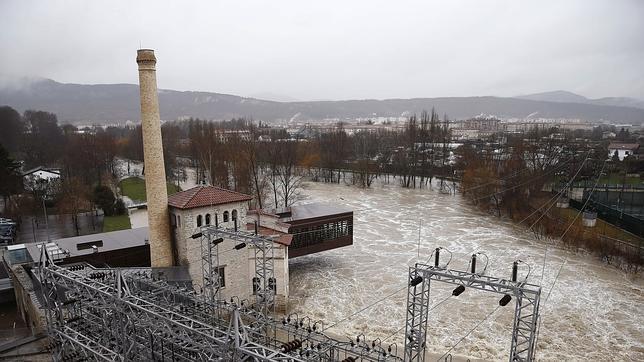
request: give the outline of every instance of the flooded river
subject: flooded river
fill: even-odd
[[[543,280],[541,275],[545,243],[536,240],[520,226],[474,210],[459,196],[441,194],[437,190],[408,190],[395,185],[377,185],[367,190],[341,185],[306,182],[302,202],[323,201],[342,204],[354,209],[354,246],[291,260],[290,266],[290,311],[326,321],[329,325],[398,290],[396,294],[353,318],[329,329],[331,333],[353,337],[363,332],[370,339],[387,338],[386,343],[396,342],[402,352],[404,330],[397,332],[404,324],[408,267],[418,260],[419,223],[421,244],[420,257],[423,262],[435,247],[443,246],[453,253],[450,268],[466,270],[470,255],[476,251],[484,251],[489,257],[488,275],[510,278],[512,261],[520,259],[531,265],[532,269],[528,282],[543,285],[541,310],[543,319],[538,342],[537,360],[644,360],[644,279],[606,265],[590,255],[549,248]],[[496,308],[500,296],[473,290],[467,290],[458,297],[448,299],[429,314],[428,348],[432,353],[443,354],[472,328]],[[507,360],[511,337],[514,306],[513,302],[494,313],[455,348],[451,354],[489,360]],[[432,303],[441,301],[451,294],[453,287],[432,282]],[[548,300],[544,301],[562,264],[561,272]],[[520,275],[527,274],[527,268],[523,266]]]

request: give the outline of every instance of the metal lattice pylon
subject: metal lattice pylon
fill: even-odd
[[[409,278],[405,343],[405,361],[424,361],[426,348],[425,344],[429,306],[430,283],[432,280],[500,294],[507,294],[513,296],[516,302],[509,361],[530,362],[534,360],[534,349],[536,343],[541,287],[523,282],[517,282],[473,273],[417,263],[409,268]]]
[[[212,241],[220,238],[229,239],[245,243],[254,250],[254,279],[255,283],[253,287],[257,306],[264,316],[268,316],[274,304],[275,296],[274,281],[274,242],[272,238],[253,234],[248,232],[229,230],[212,226],[206,226],[201,228],[202,258],[202,266],[204,285],[204,292],[213,302],[217,299],[220,283],[218,269],[219,268],[218,247]]]

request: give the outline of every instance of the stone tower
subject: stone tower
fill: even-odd
[[[153,49],[138,49],[136,61],[138,65],[139,73],[142,130],[144,154],[145,178],[148,214],[151,267],[167,267],[173,265],[173,259],[172,244],[169,226],[168,201],[161,132],[155,67],[156,60]]]

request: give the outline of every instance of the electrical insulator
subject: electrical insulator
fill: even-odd
[[[295,340],[286,343],[281,346],[281,350],[286,353],[289,352],[290,352],[301,347],[303,342],[297,339],[293,339]]]
[[[438,267],[439,265],[440,252],[440,248],[436,248],[435,251],[435,267]]]
[[[414,286],[414,287],[423,282],[423,278],[420,276],[415,276],[410,282],[410,286]]]
[[[510,295],[506,294],[499,300],[499,305],[501,306],[505,306],[511,301],[512,297]]]
[[[517,281],[518,271],[518,262],[516,261],[513,262],[512,273],[512,281],[515,282]]]
[[[474,254],[472,255],[471,264],[471,273],[475,274],[476,272],[476,254]]]
[[[465,288],[463,285],[460,285],[454,289],[452,293],[453,296],[458,296],[464,292]]]

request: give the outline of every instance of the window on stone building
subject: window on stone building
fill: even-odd
[[[233,210],[232,213],[232,220],[237,220],[237,214],[238,216],[237,210]]]
[[[223,214],[223,222],[229,222],[229,212],[227,211],[226,210]]]
[[[211,223],[211,216],[210,214],[206,214],[205,219],[205,223],[206,225],[210,225]]]
[[[177,215],[177,226],[180,227],[181,225],[181,219],[180,215]]]
[[[222,266],[218,268],[217,273],[219,277],[220,288],[225,287],[225,267]]]
[[[201,227],[202,225],[202,215],[198,215],[197,218],[197,227]]]

